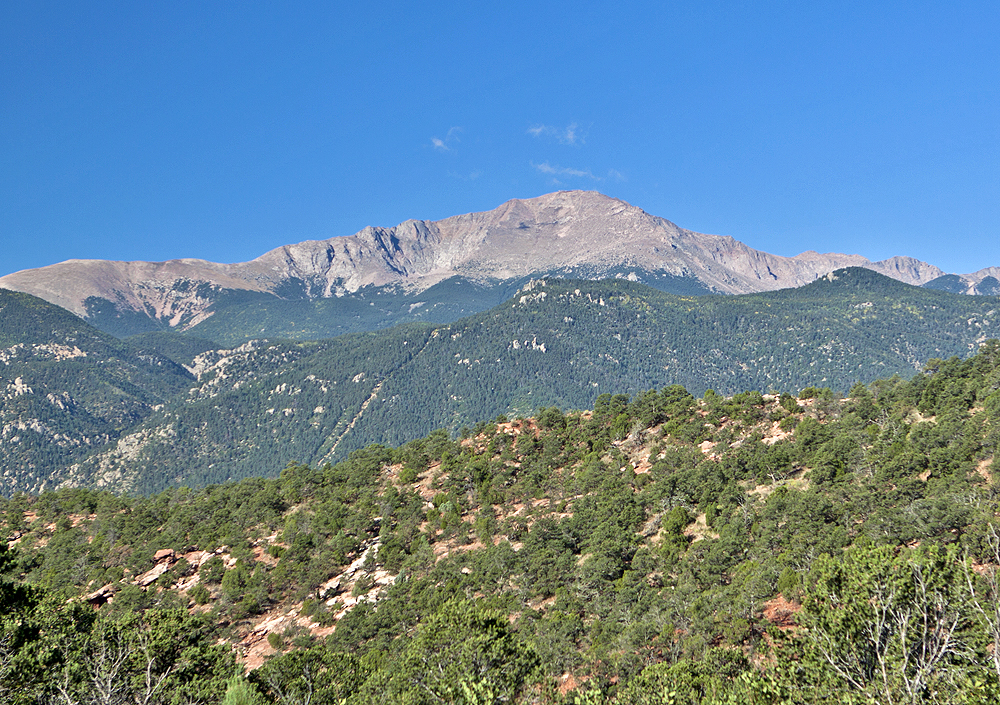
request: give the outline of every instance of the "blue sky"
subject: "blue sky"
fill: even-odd
[[[366,225],[390,226],[409,218],[438,219],[560,189],[592,189],[614,196],[696,231],[728,235],[776,255],[808,250],[860,253],[874,260],[905,253],[961,274],[1000,263],[1000,6],[995,2],[468,2],[59,2],[6,0],[0,17],[0,274],[74,258],[150,260],[190,257],[241,262],[285,243],[352,234]]]

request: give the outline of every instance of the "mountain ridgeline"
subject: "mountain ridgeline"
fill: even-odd
[[[730,237],[692,232],[622,201],[593,192],[571,191],[508,201],[494,210],[455,216],[438,221],[410,220],[393,227],[368,227],[355,234],[282,246],[246,263],[223,264],[194,259],[147,262],[74,260],[0,276],[0,287],[30,293],[76,313],[100,329],[118,336],[167,329],[191,332],[229,346],[262,337],[313,339],[384,328],[403,322],[422,321],[445,323],[498,305],[528,279],[542,276],[597,280],[622,277],[677,295],[754,293],[801,286],[842,267],[864,267],[909,284],[931,286],[956,293],[996,295],[1000,268],[989,267],[968,275],[947,274],[934,265],[901,255],[873,263],[860,255],[807,252],[789,258],[758,251]]]
[[[601,393],[633,393],[678,384],[699,395],[710,389],[729,396],[749,389],[792,391],[814,385],[845,393],[853,384],[891,376],[912,377],[930,358],[965,357],[997,334],[999,301],[992,297],[968,297],[906,285],[862,268],[837,271],[799,289],[735,296],[675,296],[627,280],[581,281],[552,279],[531,281],[504,304],[446,325],[413,324],[312,342],[259,340],[223,350],[205,340],[161,331],[117,342],[58,309],[33,299],[36,309],[67,320],[107,347],[108,363],[97,351],[16,368],[14,358],[1,370],[8,390],[3,408],[5,492],[34,491],[69,484],[147,493],[178,484],[197,486],[256,475],[273,476],[290,459],[313,464],[334,461],[371,443],[398,445],[442,427],[453,433],[499,415],[527,415],[542,407],[588,408]],[[144,383],[87,385],[126,362],[131,374],[152,370]],[[118,415],[91,431],[95,399]],[[8,356],[28,345],[9,338]],[[12,318],[3,330],[22,329]],[[34,335],[49,324],[38,320]]]

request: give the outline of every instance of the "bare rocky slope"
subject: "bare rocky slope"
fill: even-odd
[[[456,276],[482,284],[509,282],[536,274],[559,273],[581,278],[624,276],[641,280],[658,277],[689,282],[704,291],[737,294],[798,287],[836,269],[849,266],[863,266],[909,284],[922,285],[946,275],[941,269],[905,256],[872,262],[859,255],[807,253],[785,258],[758,251],[730,237],[695,233],[616,199],[595,192],[569,191],[523,200],[514,199],[491,211],[454,216],[440,221],[410,220],[391,228],[369,227],[354,235],[282,246],[246,263],[226,264],[186,258],[159,263],[74,260],[0,277],[0,287],[30,293],[92,320],[100,307],[156,320],[159,325],[187,329],[207,319],[224,291],[256,292],[286,299],[343,297],[370,287],[398,287],[413,294]],[[991,269],[972,275],[949,275],[966,283],[970,294]]]

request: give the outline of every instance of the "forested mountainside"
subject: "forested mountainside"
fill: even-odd
[[[256,475],[274,476],[290,458],[311,465],[337,460],[370,443],[401,444],[443,427],[453,432],[499,414],[528,414],[539,407],[588,408],[602,392],[631,393],[677,383],[699,395],[710,389],[729,395],[752,389],[796,390],[815,384],[845,393],[852,384],[897,374],[908,378],[929,358],[967,355],[997,329],[998,300],[993,297],[967,297],[912,287],[860,268],[840,271],[800,289],[741,296],[679,297],[628,281],[534,280],[505,304],[446,326],[410,325],[316,342],[252,341],[234,349],[215,350],[210,342],[158,332],[115,343],[132,361],[173,359],[170,394],[164,392],[131,423],[120,423],[100,437],[104,446],[87,445],[87,434],[58,430],[50,418],[75,421],[74,388],[105,394],[106,404],[121,405],[126,397],[105,386],[88,387],[89,369],[66,360],[51,361],[45,374],[71,379],[76,388],[44,386],[33,370],[20,372],[22,397],[8,399],[0,411],[18,425],[4,443],[5,493],[53,488],[67,483],[146,493],[179,484],[198,486]],[[108,368],[95,353],[87,353],[86,365]],[[67,408],[41,400],[43,388]],[[9,406],[31,402],[33,412]]]
[[[698,395],[709,389],[728,395],[751,389],[800,389],[815,383],[845,393],[853,383],[896,374],[909,378],[928,358],[966,354],[997,328],[998,300],[951,295],[901,284],[866,270],[852,268],[799,289],[745,296],[677,297],[629,281],[536,281],[503,305],[444,327],[408,326],[313,343],[253,342],[231,351],[207,352],[188,366],[198,374],[198,386],[153,414],[112,448],[92,454],[68,476],[73,483],[152,492],[176,482],[197,485],[277,472],[290,457],[310,465],[338,459],[372,442],[399,445],[443,426],[453,432],[499,414],[527,414],[540,407],[587,408],[601,392],[632,392],[679,383]]]
[[[185,334],[209,339],[221,346],[236,346],[257,338],[281,338],[295,340],[312,340],[387,328],[403,323],[422,322],[445,323],[486,310],[508,299],[530,277],[499,283],[478,283],[456,275],[420,292],[406,290],[401,285],[367,286],[349,295],[313,298],[295,293],[304,286],[301,282],[289,282],[278,294],[243,290],[224,290],[212,292],[212,300],[201,317],[174,326],[150,316],[147,312],[124,311],[102,299],[93,298],[86,301],[86,321],[92,325],[113,335],[124,337],[158,331],[183,330]],[[183,290],[189,287],[184,283],[177,285]]]
[[[975,284],[971,283],[967,277],[951,274],[945,274],[922,285],[929,288],[947,291],[954,293],[970,293],[993,296],[1000,295],[1000,281],[994,276],[987,274]]]
[[[186,333],[215,341],[222,346],[238,346],[252,339],[279,338],[294,340],[312,340],[330,338],[346,334],[385,329],[399,324],[417,322],[446,323],[490,309],[511,297],[529,278],[492,286],[480,284],[457,275],[420,292],[409,292],[399,286],[365,287],[348,296],[312,299],[232,292],[213,305],[211,317],[188,329]]]
[[[577,267],[556,269],[498,283],[478,283],[461,276],[454,276],[420,292],[409,292],[397,286],[365,287],[348,296],[318,299],[287,298],[239,293],[223,296],[212,308],[212,316],[188,329],[186,333],[216,341],[222,346],[237,346],[253,339],[266,337],[299,340],[312,340],[359,332],[378,330],[409,322],[451,323],[459,319],[485,311],[507,300],[532,279],[560,278],[600,280],[603,273],[610,279],[636,280],[635,271],[624,268],[604,268],[594,271]],[[644,272],[640,283],[665,293],[683,296],[697,296],[712,293],[696,279],[661,273]],[[117,320],[89,318],[100,328],[114,332]]]
[[[0,289],[0,446],[3,450],[0,467],[7,494],[17,489],[43,486],[53,470],[85,456],[89,452],[119,438],[121,431],[143,420],[156,406],[187,390],[195,380],[184,368],[163,355],[124,342],[100,332],[67,311],[31,296]]]
[[[797,394],[691,395],[681,387],[598,397],[593,411],[567,413],[549,406],[530,418],[497,418],[453,437],[443,430],[395,448],[372,446],[318,468],[290,462],[277,479],[254,478],[195,490],[176,488],[142,499],[77,488],[0,500],[7,549],[0,551],[0,700],[18,705],[38,702],[257,703],[830,703],[995,703],[1000,697],[1000,499],[1000,344],[994,339],[969,359],[932,360],[912,381],[891,378],[852,386],[846,399],[818,385]],[[250,671],[234,677],[237,662]]]

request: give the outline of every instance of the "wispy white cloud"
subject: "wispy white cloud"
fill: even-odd
[[[585,140],[578,124],[574,122],[564,128],[556,127],[542,124],[531,127],[526,131],[536,138],[543,137],[552,137],[562,144],[571,145],[583,144]]]
[[[627,181],[626,176],[621,172],[615,169],[610,169],[608,173],[608,178],[617,181],[622,182]]]
[[[531,166],[541,173],[548,175],[555,176],[584,177],[601,182],[602,178],[595,175],[589,170],[582,170],[569,167],[554,166],[547,161],[540,164],[536,164],[531,161]]]
[[[454,151],[453,144],[460,142],[459,136],[462,132],[464,128],[457,126],[450,127],[444,139],[435,136],[431,138],[431,142],[434,149],[444,152]]]
[[[475,170],[467,174],[463,174],[451,171],[448,172],[448,175],[453,178],[459,179],[465,181],[474,181],[480,177],[484,173],[480,170]]]

